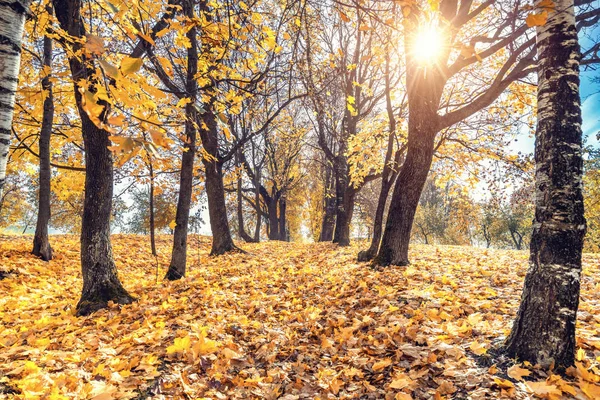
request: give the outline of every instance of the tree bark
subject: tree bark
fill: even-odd
[[[2,56],[0,64],[0,197],[2,196],[6,175],[6,169],[10,145],[12,122],[14,111],[15,98],[19,74],[22,39],[26,17],[32,0],[0,0],[0,52]]]
[[[334,179],[333,172],[328,163],[326,167],[325,176],[325,190],[323,202],[323,215],[320,235],[319,240],[320,242],[331,241],[333,240],[333,236],[335,224],[336,208],[336,198],[333,191]]]
[[[52,133],[54,113],[54,107],[51,77],[49,72],[42,80],[42,88],[46,95],[43,105],[43,112],[42,123],[39,141],[39,178],[38,209],[36,229],[33,242],[33,248],[32,253],[45,261],[50,261],[53,257],[53,252],[49,242],[48,231],[48,226],[51,216],[50,200],[51,192],[50,141]],[[52,55],[53,47],[51,38],[45,36],[43,42],[43,64],[50,71],[52,64]],[[51,6],[48,4],[47,9],[51,13]]]
[[[279,200],[279,236],[281,241],[289,241],[287,231],[286,210],[287,206],[285,196],[281,196]]]
[[[84,55],[68,59],[73,80],[75,98],[82,124],[82,134],[84,142],[86,170],[84,206],[82,220],[81,243],[81,260],[83,280],[83,288],[81,297],[77,305],[77,315],[87,315],[106,307],[110,301],[120,304],[129,304],[135,300],[123,287],[118,277],[112,254],[112,248],[110,238],[110,220],[112,207],[113,185],[113,163],[108,132],[97,127],[83,108],[82,95],[78,89],[76,81],[80,79],[92,80],[95,72],[91,60]],[[80,12],[82,0],[53,0],[53,7],[61,28],[73,37],[82,38],[85,34],[85,27]],[[77,41],[72,44],[74,54],[81,50],[82,45]]]
[[[202,114],[202,121],[197,125],[201,126],[200,130],[200,134],[203,146],[208,156],[202,159],[205,168],[206,182],[206,189],[208,200],[209,218],[213,239],[211,251],[210,255],[219,255],[239,249],[235,246],[230,233],[227,217],[227,213],[223,181],[222,164],[219,160],[218,155],[218,131],[216,118],[212,110],[209,109]]]
[[[241,172],[237,180],[237,209],[238,229],[238,233],[241,239],[248,243],[255,242],[254,238],[249,235],[246,231],[244,226],[243,209],[242,183]],[[236,159],[236,166],[239,167],[239,161],[237,156]]]
[[[154,170],[152,165],[152,161],[148,155],[149,161],[150,184],[149,199],[149,225],[150,233],[151,251],[153,256],[157,255],[156,249],[155,232],[155,220],[154,197],[154,182],[155,184]]]
[[[535,202],[536,208],[530,250],[530,266],[526,276],[520,306],[511,332],[505,344],[505,353],[522,361],[526,361],[546,367],[553,364],[560,370],[573,364],[575,351],[575,326],[579,299],[582,249],[586,226],[582,192],[582,138],[579,87],[579,70],[580,50],[576,32],[573,0],[556,0],[556,11],[550,11],[548,21],[537,29],[537,36],[539,60],[538,69],[538,120],[535,151],[536,172],[535,177],[536,193]]]
[[[180,188],[176,216],[171,261],[165,279],[176,280],[186,275],[188,225],[193,185],[193,172],[196,149],[196,129],[195,124],[197,113],[195,106],[197,88],[197,84],[195,76],[198,70],[198,55],[197,30],[194,25],[186,34],[191,46],[187,50],[187,70],[185,87],[187,95],[193,100],[186,104],[186,114],[185,128],[186,142],[184,146],[180,175]],[[194,19],[194,0],[187,0],[182,2],[184,15],[191,19]]]
[[[353,213],[354,203],[355,191],[350,182],[348,165],[346,156],[342,155],[337,159],[336,184],[336,221],[333,242],[341,246],[350,246],[350,225]]]
[[[367,250],[359,252],[358,257],[358,261],[368,261],[372,259],[376,256],[381,240],[385,209],[390,190],[398,174],[398,166],[404,149],[398,149],[392,161],[393,151],[396,133],[396,119],[393,110],[391,95],[390,66],[390,60],[389,53],[386,53],[385,80],[385,87],[386,109],[388,117],[388,123],[389,131],[387,147],[382,174],[382,181],[373,227],[373,234],[369,248]]]
[[[268,236],[269,240],[280,240],[279,229],[279,221],[277,213],[278,200],[277,200],[276,196],[268,196],[263,193],[263,198],[267,206],[267,210],[269,226]]]
[[[260,170],[256,172],[255,181],[255,200],[256,220],[254,236],[254,242],[258,243],[260,240],[260,231],[261,227],[262,215],[260,203],[260,185],[261,175]]]

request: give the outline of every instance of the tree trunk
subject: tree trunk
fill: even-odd
[[[279,200],[279,235],[281,241],[289,241],[287,232],[286,209],[286,200],[284,195]]]
[[[262,219],[260,203],[260,186],[261,174],[258,170],[255,177],[255,196],[256,218],[256,222],[254,236],[254,240],[257,244],[260,240],[260,232]]]
[[[151,160],[149,158],[150,185],[149,202],[149,225],[150,233],[151,251],[153,256],[157,255],[156,249],[155,234],[155,221],[154,198],[154,172]]]
[[[333,242],[341,246],[350,246],[350,225],[353,211],[355,191],[350,183],[348,166],[346,156],[342,155],[337,162],[338,166],[336,176],[336,223]]]
[[[202,160],[205,167],[206,181],[205,185],[208,199],[209,218],[213,239],[211,251],[210,255],[220,255],[233,250],[239,250],[234,244],[230,232],[227,217],[227,213],[223,180],[222,165],[218,158],[218,131],[216,118],[212,110],[206,110],[202,116],[200,134],[203,146],[210,158],[203,158]]]
[[[268,234],[269,240],[280,240],[279,225],[279,220],[277,214],[277,208],[278,202],[276,196],[263,196],[264,199],[267,206],[268,217],[269,223],[269,230]]]
[[[367,250],[359,252],[358,257],[358,261],[369,261],[376,255],[381,241],[383,220],[389,192],[397,176],[397,168],[404,149],[398,149],[392,164],[391,164],[396,132],[396,119],[394,113],[391,97],[390,66],[390,60],[389,53],[386,51],[385,82],[385,87],[386,109],[388,117],[389,131],[387,147],[382,174],[382,182],[373,227],[373,235],[371,241],[370,246]]]
[[[176,216],[171,261],[165,279],[176,280],[185,277],[187,256],[187,246],[188,226],[193,186],[193,172],[196,149],[196,129],[195,125],[197,113],[195,107],[197,84],[195,76],[198,70],[198,57],[197,30],[194,25],[186,34],[191,46],[187,50],[187,60],[186,89],[187,95],[193,100],[186,104],[186,117],[185,126],[186,142],[184,146],[180,175],[180,188]],[[187,0],[182,2],[184,15],[192,20],[194,16],[194,1]]]
[[[243,208],[242,185],[242,179],[241,172],[237,180],[237,209],[238,229],[238,233],[241,239],[248,243],[255,242],[254,238],[252,237],[245,231],[243,213]],[[239,166],[239,163],[236,158],[236,165]]]
[[[50,72],[42,78],[42,88],[46,93],[46,97],[43,104],[43,112],[42,123],[39,142],[39,178],[38,209],[36,229],[33,242],[33,248],[32,253],[46,261],[53,259],[53,252],[49,242],[48,231],[48,226],[51,215],[50,201],[51,191],[50,142],[53,126],[54,108],[52,86]],[[45,35],[43,43],[44,48],[43,59],[43,64],[50,71],[52,64],[52,39]],[[51,14],[51,6],[49,5],[48,10]]]
[[[579,68],[580,52],[575,24],[573,0],[556,0],[556,11],[550,11],[548,21],[537,29],[539,62],[538,67],[538,119],[535,150],[536,172],[536,206],[530,250],[530,266],[526,276],[520,306],[510,335],[505,344],[507,354],[521,361],[527,361],[547,367],[553,363],[559,370],[574,364],[576,316],[579,300],[582,246],[586,227],[582,193],[582,138],[579,90]]]
[[[320,235],[319,240],[320,242],[331,241],[333,240],[333,236],[335,224],[336,206],[336,199],[335,194],[333,191],[333,181],[334,179],[332,171],[328,163],[326,167],[325,178],[325,190],[323,202],[323,215]]]
[[[5,179],[11,135],[12,122],[14,111],[15,96],[18,82],[23,31],[27,13],[29,12],[29,7],[32,1],[28,0],[15,1],[11,0],[0,0],[0,35],[2,39],[0,43],[0,51],[2,58],[0,65],[0,184],[0,198],[2,195]]]
[[[81,260],[83,280],[83,288],[81,297],[77,305],[77,315],[87,315],[107,306],[109,301],[121,304],[129,304],[135,300],[123,287],[119,280],[113,258],[110,237],[110,220],[112,207],[113,185],[113,163],[108,132],[97,127],[83,108],[82,95],[78,88],[76,81],[83,79],[93,82],[95,71],[91,60],[83,55],[68,59],[73,80],[74,94],[82,125],[82,134],[84,142],[86,170],[84,206],[82,220],[81,243]],[[81,0],[53,0],[53,8],[62,29],[72,36],[80,38],[86,35],[80,12]],[[76,40],[72,45],[73,52],[77,53],[82,47]],[[102,103],[106,108],[109,104]],[[99,117],[104,118],[105,112]]]

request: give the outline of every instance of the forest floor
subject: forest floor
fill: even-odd
[[[561,398],[600,399],[600,314],[600,254],[585,254],[578,328],[577,362],[565,378],[533,367],[494,360],[489,354],[510,329],[518,305],[527,262],[527,252],[444,246],[414,246],[411,253],[412,265],[375,270],[355,261],[358,245],[343,249],[331,244],[262,243],[242,246],[248,253],[209,257],[210,237],[190,238],[188,277],[178,282],[162,282],[169,259],[171,237],[160,236],[158,260],[150,255],[147,237],[116,235],[113,240],[114,254],[122,283],[139,301],[129,306],[114,306],[81,319],[72,315],[81,289],[78,237],[72,236],[51,236],[56,258],[47,264],[29,254],[32,236],[0,236],[0,398],[88,399],[105,400],[126,398],[291,399],[431,399]]]

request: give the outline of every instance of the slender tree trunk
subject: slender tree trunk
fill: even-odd
[[[325,190],[323,202],[323,215],[320,235],[319,240],[320,242],[331,241],[333,240],[333,236],[335,224],[336,208],[336,200],[335,193],[333,189],[334,181],[333,172],[328,164],[326,167],[325,176]]]
[[[218,159],[218,131],[216,118],[212,110],[207,110],[202,116],[202,120],[200,132],[203,146],[210,158],[203,158],[202,160],[205,167],[206,181],[206,189],[208,200],[209,215],[210,223],[213,239],[211,251],[210,255],[220,255],[230,251],[239,250],[234,244],[230,233],[226,208],[222,169],[222,164]]]
[[[376,255],[381,241],[383,220],[384,218],[385,209],[390,190],[397,176],[397,168],[404,149],[398,149],[396,155],[393,160],[392,157],[396,133],[396,120],[393,109],[391,97],[390,64],[389,52],[386,54],[385,81],[386,93],[385,91],[386,103],[386,107],[389,124],[389,131],[387,147],[382,174],[382,182],[373,227],[373,234],[369,248],[367,250],[359,252],[358,257],[358,261],[369,261]],[[394,161],[392,166],[391,161]]]
[[[279,198],[279,235],[281,241],[289,241],[287,232],[286,209],[287,205],[286,204],[285,194]]]
[[[0,196],[2,195],[6,174],[6,169],[10,144],[12,123],[15,99],[19,74],[22,39],[26,16],[29,11],[31,0],[0,0],[0,43],[0,52],[2,56],[0,64]]]
[[[155,234],[155,220],[154,197],[154,185],[155,187],[154,171],[151,160],[149,158],[150,187],[149,198],[149,225],[150,233],[151,251],[153,256],[157,255],[156,249]]]
[[[195,104],[197,85],[195,76],[198,70],[198,55],[197,30],[195,25],[187,32],[186,36],[190,42],[190,46],[187,50],[187,62],[186,89],[187,95],[193,100],[186,105],[186,117],[185,126],[186,142],[184,146],[180,175],[180,188],[176,214],[172,254],[169,268],[165,277],[170,280],[176,280],[185,277],[187,256],[187,243],[189,216],[193,186],[193,172],[196,149],[196,130],[195,123],[197,114]],[[186,0],[182,2],[184,14],[191,20],[194,16],[194,0]]]
[[[43,112],[42,123],[39,142],[39,178],[38,209],[36,229],[33,242],[33,248],[32,253],[46,261],[53,259],[53,252],[49,242],[48,231],[48,226],[51,215],[50,200],[51,192],[50,141],[52,133],[54,112],[54,108],[52,86],[50,72],[42,78],[42,88],[46,94],[43,106]],[[43,65],[50,70],[52,65],[52,39],[45,35],[43,43],[44,51],[43,58]],[[51,14],[51,6],[49,5],[48,10]]]
[[[76,83],[80,78],[92,81],[95,73],[92,60],[84,55],[68,59],[73,78],[74,94],[81,121],[85,152],[86,171],[84,205],[82,220],[81,243],[81,260],[83,280],[83,288],[81,297],[76,307],[78,315],[87,315],[107,306],[109,301],[121,304],[128,304],[135,300],[123,287],[118,277],[112,254],[112,248],[110,238],[110,220],[112,207],[113,185],[113,163],[108,132],[97,127],[83,108],[82,96]],[[80,38],[85,35],[85,29],[80,12],[82,0],[53,0],[53,8],[62,29],[72,36]],[[73,42],[72,47],[74,52],[78,52],[81,48],[80,42]],[[104,103],[105,108],[109,104]]]
[[[586,226],[582,192],[582,138],[579,90],[579,67],[580,53],[575,22],[573,0],[556,0],[555,11],[550,11],[548,21],[537,29],[538,55],[538,120],[535,151],[536,171],[536,206],[530,250],[530,266],[526,276],[520,306],[510,335],[505,344],[507,354],[521,361],[526,361],[546,367],[553,364],[560,370],[573,364],[575,351],[575,326],[579,300],[582,250]]]
[[[261,181],[260,183],[261,178],[260,171],[257,171],[255,178],[255,196],[256,218],[256,222],[254,236],[254,240],[257,244],[260,240],[260,232],[262,219],[260,203],[260,187]]]
[[[242,184],[242,178],[240,174],[237,180],[237,209],[238,229],[238,233],[241,239],[248,243],[255,242],[254,238],[252,237],[245,231],[243,213],[243,207]],[[236,156],[236,165],[239,166],[239,162]]]

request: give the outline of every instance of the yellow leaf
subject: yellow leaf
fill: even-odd
[[[165,147],[163,148],[168,148],[168,142],[166,138],[166,133],[164,133],[156,129],[150,128],[149,131],[153,143],[154,143],[158,146]]]
[[[338,10],[339,15],[343,22],[350,22],[350,18],[343,12],[340,10]]]
[[[115,80],[118,76],[118,68],[114,66],[108,62],[104,60],[97,60],[107,76]]]
[[[514,388],[514,384],[511,381],[503,379],[496,377],[494,377],[494,382],[501,388],[505,389],[509,389]]]
[[[521,369],[518,365],[514,365],[508,369],[507,372],[508,376],[514,379],[519,381],[524,379],[522,378],[525,376],[529,376],[532,372],[526,369],[522,368]]]
[[[586,355],[585,350],[584,350],[581,348],[580,347],[577,351],[576,356],[576,360],[578,361],[582,361],[584,360]]]
[[[207,339],[203,335],[193,347],[194,355],[204,355],[211,354],[217,351],[219,343],[213,340]]]
[[[470,345],[470,349],[477,355],[482,355],[486,353],[488,351],[487,350],[483,345],[476,341]]]
[[[526,21],[526,22],[529,27],[540,26],[544,25],[546,22],[548,17],[548,13],[547,11],[543,11],[539,13],[532,13],[527,16]]]
[[[392,381],[389,386],[391,388],[400,390],[411,385],[414,381],[407,375],[402,373],[394,377]]]
[[[108,118],[107,122],[112,125],[118,126],[122,126],[124,124],[125,116],[123,115],[120,115],[116,116],[112,116]]]
[[[372,370],[376,372],[382,370],[388,366],[392,364],[392,360],[388,358],[377,362],[373,364],[372,369]]]
[[[550,398],[550,396],[561,396],[563,391],[559,390],[555,385],[548,384],[545,380],[540,382],[526,382],[526,386],[530,392],[540,397],[545,398]]]
[[[394,398],[394,400],[411,400],[413,399],[411,395],[406,393],[397,393]]]
[[[86,36],[86,41],[84,46],[86,51],[89,53],[94,54],[100,54],[104,52],[104,44],[103,39],[98,36],[89,34],[87,35]]]
[[[125,57],[121,62],[120,69],[123,75],[126,75],[137,72],[141,67],[144,61],[140,58]]]
[[[586,382],[582,381],[580,383],[580,388],[583,393],[591,400],[599,399],[600,397],[600,386]]]
[[[173,220],[168,224],[170,225],[168,225],[171,230],[174,230],[177,225],[175,220]]]
[[[291,38],[290,34],[288,32],[284,32],[283,34],[283,38],[286,40],[290,40]]]
[[[170,354],[183,352],[187,350],[191,347],[191,340],[189,336],[184,336],[186,337],[179,338],[175,338],[174,343],[173,345],[167,347],[167,354]]]

